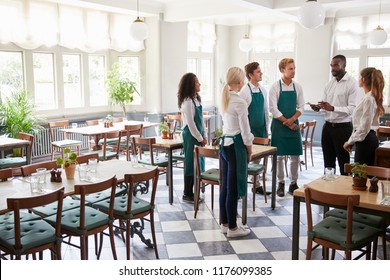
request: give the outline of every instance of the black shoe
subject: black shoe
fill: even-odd
[[[183,195],[182,199],[184,203],[185,202],[190,203],[194,203],[194,196],[191,196]]]
[[[295,190],[299,188],[297,184],[295,183],[291,184],[290,184],[288,193],[291,195],[293,195],[294,190]]]
[[[284,197],[285,193],[285,184],[281,182],[279,182],[277,191],[277,195],[280,197]]]
[[[264,195],[263,187],[261,185],[260,187],[256,187],[256,193],[262,195]],[[266,194],[269,195],[272,193],[269,191],[267,191]]]

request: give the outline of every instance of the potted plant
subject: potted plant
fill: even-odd
[[[64,151],[64,158],[60,157],[59,156],[56,160],[56,162],[58,166],[62,166],[65,171],[65,172],[67,179],[74,179],[75,171],[77,163],[77,154],[73,152],[68,148],[65,148]]]
[[[223,130],[218,128],[219,129],[216,129],[214,133],[214,137],[212,137],[212,145],[215,146],[219,145],[219,138],[222,137],[223,133]]]
[[[161,122],[160,125],[160,130],[162,139],[168,139],[169,137],[168,138],[169,132],[169,126],[167,122]]]
[[[352,167],[351,171],[353,178],[353,188],[357,190],[364,190],[368,187],[366,187],[367,179],[367,173],[368,173],[365,168],[368,165],[364,164],[361,164],[357,162],[353,164],[352,163]]]
[[[120,105],[123,115],[124,119],[127,119],[126,110],[126,104],[131,103],[134,99],[134,95],[139,93],[137,89],[137,84],[129,79],[129,73],[122,73],[120,70],[120,64],[116,63],[112,65],[111,69],[108,73],[107,77],[106,84],[111,105],[115,104]]]
[[[29,133],[35,135],[40,131],[44,129],[40,124],[45,122],[47,120],[45,118],[36,114],[36,107],[34,103],[31,99],[28,91],[23,89],[19,89],[12,93],[10,97],[5,99],[3,102],[0,102],[0,123],[3,127],[3,133],[7,134],[10,137],[14,138],[18,138],[18,133],[21,132]],[[14,156],[20,156],[21,148],[13,149]]]

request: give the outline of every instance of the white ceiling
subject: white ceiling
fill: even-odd
[[[173,22],[178,22],[192,20],[202,20],[225,25],[238,25],[251,24],[261,22],[275,22],[287,20],[297,20],[297,14],[299,9],[307,0],[139,0],[139,4],[140,16],[145,17],[161,15],[164,21]],[[361,15],[378,14],[381,1],[381,13],[390,13],[390,0],[317,0],[317,1],[325,6],[327,17],[339,17]],[[137,0],[47,0],[49,1],[60,2],[68,4],[72,3],[76,5],[136,15],[137,7]]]

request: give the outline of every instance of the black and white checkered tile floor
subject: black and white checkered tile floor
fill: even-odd
[[[270,198],[266,204],[262,195],[256,194],[256,211],[252,210],[251,194],[250,184],[248,191],[248,220],[247,225],[251,231],[250,235],[242,238],[228,238],[220,232],[219,225],[218,187],[215,187],[214,210],[211,210],[211,194],[209,185],[205,189],[204,197],[205,203],[201,203],[197,218],[194,219],[193,204],[189,204],[182,201],[183,181],[182,169],[174,169],[174,202],[171,206],[168,201],[168,188],[165,184],[165,174],[160,177],[156,200],[156,222],[157,240],[160,259],[167,259],[171,260],[180,259],[219,260],[291,260],[292,234],[292,197],[288,194],[282,198],[277,197],[275,210],[270,209]],[[317,178],[323,174],[322,151],[320,147],[314,147],[314,166],[308,160],[308,170],[303,166],[299,174],[298,185],[301,186]],[[132,240],[132,259],[138,260],[155,259],[154,251],[144,245],[136,235]],[[306,241],[306,228],[304,224],[306,218],[305,207],[301,207],[301,217],[300,248],[299,259],[305,259]],[[68,246],[63,245],[63,259],[69,259],[76,260],[80,258],[79,250]],[[118,236],[115,241],[119,259],[126,259],[125,243]],[[113,260],[107,236],[104,241],[104,247],[101,259]],[[89,241],[90,246],[89,259],[96,259],[93,246],[93,239]],[[270,168],[268,168],[267,181],[267,189],[271,190],[271,175]],[[145,237],[150,238],[150,228],[148,222],[145,222]],[[321,260],[321,252],[318,248],[311,258]],[[379,243],[378,258],[382,258],[381,242]],[[217,163],[207,162],[207,167]],[[239,202],[239,213],[241,213],[241,202]],[[388,252],[390,252],[390,245],[388,245]],[[342,255],[335,257],[341,259]],[[318,214],[322,210],[318,208]],[[287,187],[290,182],[286,182]]]

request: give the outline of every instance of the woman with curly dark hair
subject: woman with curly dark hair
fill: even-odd
[[[195,74],[191,73],[186,73],[181,79],[178,91],[178,106],[182,114],[182,124],[183,130],[182,134],[185,158],[184,177],[184,186],[183,201],[194,203],[194,192],[193,188],[194,182],[194,146],[204,146],[207,142],[207,138],[205,130],[205,124],[203,119],[203,115],[200,95],[198,94],[200,90],[200,84]]]

